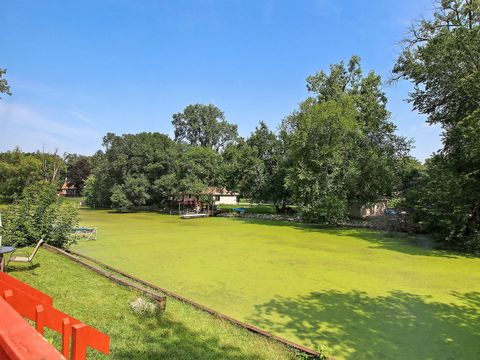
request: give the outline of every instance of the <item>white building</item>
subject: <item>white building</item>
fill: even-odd
[[[209,187],[205,190],[204,195],[210,195],[214,205],[230,204],[235,206],[238,202],[239,193],[234,192],[223,188]],[[202,204],[202,201],[192,194],[184,194],[179,197],[171,197],[169,200],[169,204],[171,207],[175,207],[179,205],[185,206],[190,208],[205,207],[212,205],[210,202]]]
[[[213,198],[215,205],[228,204],[232,204],[234,205],[238,203],[238,198],[239,194],[235,192],[229,191],[224,188],[219,188],[209,187],[211,188],[207,188],[207,193],[213,196]]]

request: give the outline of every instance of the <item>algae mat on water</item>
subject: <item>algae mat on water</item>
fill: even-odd
[[[147,213],[118,214],[102,210],[81,210],[81,225],[99,227],[98,241],[80,241],[73,249],[182,295],[228,315],[309,347],[327,344],[336,358],[416,359],[480,359],[480,259],[446,252],[435,251],[416,243],[415,238],[402,236],[392,237],[380,232],[361,229],[325,229],[283,222],[225,218],[209,218],[182,220],[175,216]]]

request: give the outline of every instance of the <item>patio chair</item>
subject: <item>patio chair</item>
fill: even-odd
[[[26,254],[28,256],[23,257],[14,255],[15,251],[11,254],[6,265],[7,268],[10,263],[10,262],[25,263],[30,263],[31,266],[33,266],[33,260],[40,246],[44,243],[44,239],[40,239],[35,247],[34,251],[30,255]]]

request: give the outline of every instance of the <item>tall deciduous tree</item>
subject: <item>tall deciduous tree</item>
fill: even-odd
[[[353,101],[345,95],[336,100],[326,100],[318,103],[311,99],[304,102],[298,111],[284,120],[283,126],[288,138],[288,153],[291,165],[287,170],[286,187],[291,190],[294,201],[301,206],[305,217],[308,221],[334,223],[344,219],[348,203],[348,187],[350,179],[354,174],[353,155],[355,151],[355,139],[358,135],[358,125],[355,120],[356,111]]]
[[[114,201],[115,206],[124,210],[131,207],[140,205],[158,203],[164,200],[164,195],[155,191],[154,182],[163,176],[175,172],[178,161],[178,152],[177,145],[164,134],[156,133],[148,133],[130,134],[119,136],[109,133],[104,138],[103,143],[105,150],[98,152],[91,159],[93,169],[91,177],[87,180],[85,190],[86,200],[89,205],[100,207],[110,207]],[[123,201],[125,197],[129,202]]]
[[[381,88],[382,84],[381,77],[371,70],[365,77],[360,65],[360,60],[359,56],[353,56],[347,65],[342,62],[332,65],[328,74],[322,71],[313,76],[307,77],[307,88],[316,95],[316,101],[320,103],[326,101],[337,100],[346,95],[351,98],[356,108],[355,118],[359,128],[356,140],[357,151],[351,155],[355,170],[350,175],[348,190],[348,199],[350,204],[364,205],[378,201],[381,196],[390,195],[400,179],[401,161],[409,152],[410,144],[405,138],[395,135],[396,127],[390,119],[390,114],[386,107],[387,99]]]
[[[420,113],[427,115],[428,123],[441,125],[443,130],[443,148],[427,162],[427,175],[424,180],[424,188],[415,204],[418,210],[415,216],[426,224],[427,228],[438,235],[438,239],[464,249],[480,252],[480,135],[480,45],[480,0],[445,0],[438,3],[437,9],[430,20],[424,20],[412,26],[410,35],[405,41],[405,46],[393,70],[397,77],[409,80],[414,84],[415,88],[409,99]]]
[[[307,88],[315,95],[301,104],[300,109],[287,118],[283,123],[283,133],[286,140],[289,157],[287,188],[291,189],[294,197],[304,209],[305,213],[310,220],[326,222],[335,222],[345,217],[349,205],[366,205],[391,194],[400,181],[400,166],[402,158],[409,152],[409,142],[395,134],[395,127],[386,108],[387,100],[381,88],[381,78],[373,72],[363,75],[358,57],[353,56],[347,65],[342,62],[332,65],[329,73],[322,71],[307,78]]]
[[[207,147],[219,151],[223,149],[230,143],[236,140],[237,136],[237,125],[228,123],[225,119],[224,113],[217,107],[213,105],[193,104],[186,107],[182,112],[174,114],[172,122],[175,129],[175,141],[183,141],[193,146],[198,146]]]

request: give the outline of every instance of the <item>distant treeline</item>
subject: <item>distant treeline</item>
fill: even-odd
[[[51,153],[40,151],[30,153],[21,151],[20,147],[13,150],[0,153],[0,202],[11,202],[16,198],[22,194],[23,189],[29,185],[37,182],[41,182],[55,186],[59,188],[66,177],[75,185],[76,189],[81,192],[83,189],[85,179],[90,175],[90,158],[86,156],[74,154],[65,154],[61,157],[57,152]]]

